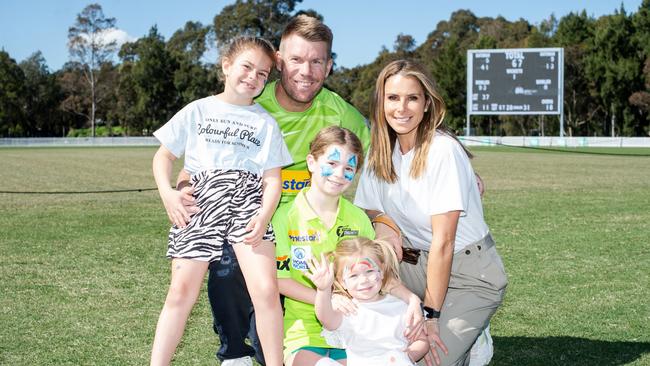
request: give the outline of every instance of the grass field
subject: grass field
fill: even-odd
[[[485,215],[509,274],[510,283],[505,303],[494,318],[491,327],[496,349],[492,365],[650,365],[650,157],[576,154],[502,148],[473,149],[477,156],[472,163],[488,185],[484,199]],[[154,328],[169,282],[169,263],[164,257],[167,227],[166,217],[156,191],[83,194],[0,194],[0,249],[3,255],[0,267],[0,365],[147,365]],[[10,148],[0,149],[0,191],[94,191],[155,187],[150,169],[154,148]],[[211,318],[205,294],[201,295],[189,322],[185,336],[175,358],[174,365],[213,365],[217,341],[211,329]],[[623,150],[650,156],[650,149]]]

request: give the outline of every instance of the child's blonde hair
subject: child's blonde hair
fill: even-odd
[[[332,254],[334,258],[334,270],[337,290],[341,291],[343,287],[340,280],[343,275],[343,271],[350,257],[359,257],[370,254],[378,259],[380,268],[383,274],[382,285],[382,292],[388,292],[387,285],[399,280],[399,263],[396,255],[391,245],[385,241],[373,240],[363,237],[357,237],[340,241]]]

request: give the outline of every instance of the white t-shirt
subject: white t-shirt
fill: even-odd
[[[411,164],[414,157],[414,148],[402,156],[398,142],[396,142],[392,158],[398,181],[392,184],[380,180],[364,166],[357,190],[354,203],[361,208],[384,212],[395,221],[405,235],[416,248],[429,250],[432,238],[431,216],[457,210],[461,212],[456,232],[454,252],[458,252],[466,246],[483,238],[489,231],[483,217],[483,211],[475,175],[469,159],[458,141],[443,133],[436,132],[429,150],[425,173],[417,179],[412,179],[410,175]]]
[[[409,366],[413,364],[404,350],[408,345],[408,340],[403,336],[406,328],[405,317],[407,309],[407,304],[399,299],[387,294],[383,299],[375,302],[355,302],[357,306],[357,315],[344,316],[341,324],[338,329],[331,331],[324,329],[322,334],[330,346],[341,348],[345,348],[347,356],[347,366]]]
[[[276,121],[257,103],[247,106],[233,105],[222,101],[215,96],[209,96],[190,103],[173,116],[168,122],[153,134],[175,157],[180,157],[185,153],[184,167],[191,175],[207,169],[222,169],[245,170],[260,175],[266,170],[291,164],[292,160]]]

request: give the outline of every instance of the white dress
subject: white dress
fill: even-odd
[[[354,302],[358,306],[356,315],[344,316],[341,324],[338,329],[331,331],[323,329],[322,335],[331,346],[346,349],[348,366],[410,366],[414,364],[409,358],[405,350],[408,345],[408,340],[403,336],[406,328],[405,317],[408,305],[394,296],[386,295],[383,299],[375,302]]]

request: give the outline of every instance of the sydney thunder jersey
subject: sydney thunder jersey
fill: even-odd
[[[369,130],[365,118],[352,106],[335,93],[324,88],[315,97],[312,104],[305,112],[288,112],[280,106],[275,96],[276,82],[272,82],[267,85],[260,96],[256,100],[267,112],[273,116],[279,126],[294,163],[282,169],[283,188],[281,204],[284,204],[293,199],[300,190],[309,184],[309,175],[306,163],[306,157],[309,151],[309,144],[318,132],[323,128],[334,125],[349,129],[357,135],[363,144],[365,154],[369,145],[370,137]]]
[[[273,218],[272,222],[276,238],[276,248],[277,274],[278,278],[290,278],[307,287],[315,288],[312,282],[305,276],[304,272],[307,268],[309,259],[313,257],[320,258],[320,254],[333,251],[340,240],[352,238],[360,236],[374,239],[375,234],[368,216],[362,210],[343,198],[339,199],[338,211],[334,225],[328,229],[312,209],[306,199],[305,194],[308,188],[299,193],[293,201],[279,208]],[[314,305],[286,297],[285,302],[284,330],[285,334],[285,349],[290,352],[302,347],[307,346],[331,348],[320,335],[322,327],[315,314]]]

